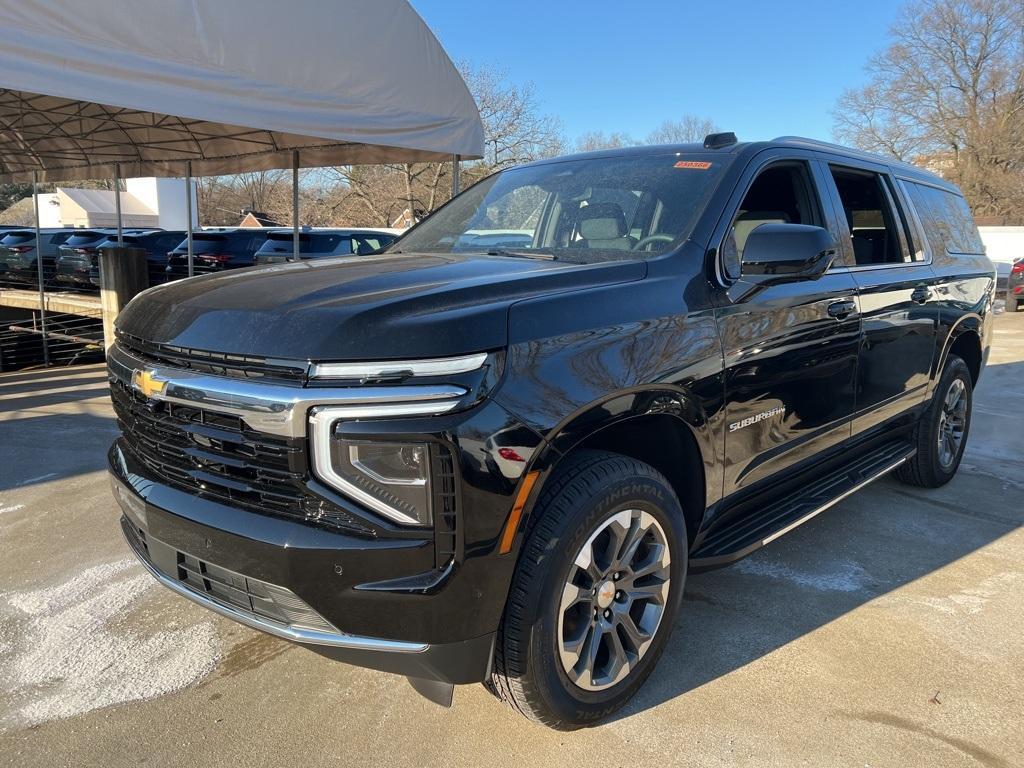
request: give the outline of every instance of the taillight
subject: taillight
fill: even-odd
[[[210,261],[218,263],[228,263],[232,258],[232,256],[228,254],[202,254],[195,257],[205,261]]]
[[[1012,267],[1011,272],[1013,274],[1024,274],[1024,260],[1020,260],[1015,263]]]
[[[503,448],[499,448],[498,453],[503,459],[510,461],[521,462],[525,462],[525,459],[512,448],[504,447]]]

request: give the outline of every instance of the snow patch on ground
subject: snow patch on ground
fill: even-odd
[[[57,586],[0,596],[0,699],[5,705],[0,712],[0,730],[79,715],[102,707],[161,696],[193,684],[214,670],[220,656],[220,647],[213,623],[208,621],[178,629],[167,629],[144,636],[119,619],[155,583],[149,575],[141,573],[132,558],[91,567]]]
[[[805,587],[828,592],[854,592],[862,590],[869,582],[868,575],[860,565],[849,561],[839,562],[826,573],[817,573],[793,568],[786,565],[762,559],[747,558],[736,564],[735,569],[743,574],[789,581]]]
[[[0,505],[0,514],[18,511],[25,508],[25,504],[17,504],[19,505],[5,506]]]
[[[973,615],[982,612],[992,599],[1007,593],[1015,593],[1017,581],[1024,581],[1024,573],[1015,571],[998,574],[984,579],[978,583],[943,597],[914,597],[914,601],[944,614],[955,616]]]

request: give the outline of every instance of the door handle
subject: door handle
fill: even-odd
[[[926,286],[920,286],[915,288],[911,294],[911,300],[916,303],[920,304],[924,304],[931,298],[932,294],[931,290]]]
[[[856,311],[856,303],[852,300],[836,301],[829,305],[827,309],[828,315],[838,320],[842,320]]]

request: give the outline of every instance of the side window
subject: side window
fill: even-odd
[[[908,192],[925,228],[933,248],[953,253],[980,254],[985,251],[982,243],[969,208],[964,198],[950,192],[923,184],[904,180],[903,185]]]
[[[806,164],[802,162],[785,162],[770,166],[759,173],[744,196],[722,246],[724,269],[729,277],[735,278],[739,276],[743,252],[747,239],[752,231],[764,223],[789,223],[808,224],[821,226],[822,215],[816,192],[811,182]]]
[[[353,251],[359,255],[365,255],[373,253],[381,247],[379,239],[374,236],[358,235],[360,236],[353,236]]]
[[[906,233],[882,175],[874,172],[831,166],[830,171],[836,186],[850,232],[855,262],[857,266],[903,263],[913,261],[905,244]]]

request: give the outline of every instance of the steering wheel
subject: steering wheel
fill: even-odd
[[[647,245],[658,242],[664,242],[669,243],[675,240],[674,236],[666,234],[653,234],[640,239],[637,244],[631,249],[635,251],[644,250]]]

